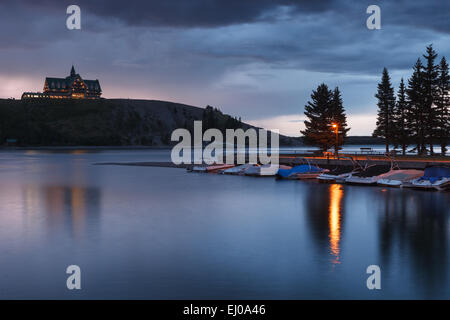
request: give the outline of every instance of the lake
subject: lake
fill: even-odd
[[[182,169],[147,167],[92,165],[99,162],[168,161],[169,150],[37,151],[0,151],[0,299],[15,299],[289,299],[450,299],[450,193],[327,184],[320,184],[314,181],[278,181],[274,179],[189,173]],[[79,265],[82,273],[81,290],[67,290],[66,285],[68,265]],[[381,270],[381,290],[368,290],[366,267],[377,264]]]

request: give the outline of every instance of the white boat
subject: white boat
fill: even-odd
[[[425,169],[424,175],[422,177],[412,180],[402,186],[406,187],[419,189],[436,190],[445,190],[450,189],[450,166],[433,166]]]
[[[349,178],[352,174],[355,174],[363,170],[363,167],[351,157],[345,157],[342,159],[346,159],[351,161],[353,165],[353,169],[348,166],[339,166],[334,169],[330,170],[329,172],[325,172],[319,175],[317,178],[319,182],[329,182],[344,183],[345,179]]]
[[[206,167],[206,172],[211,173],[216,173],[220,171],[227,170],[225,169],[233,168],[234,166],[234,164],[214,164],[216,165],[211,165]]]
[[[398,169],[400,170],[392,170],[384,174],[379,175],[378,178],[377,184],[381,186],[397,187],[401,187],[405,183],[412,180],[423,176],[424,171],[420,170],[416,170],[412,169],[408,170]]]
[[[353,175],[351,175],[343,180],[348,184],[363,185],[374,185],[377,183],[377,179],[376,176],[368,177],[361,177]]]
[[[327,173],[323,173],[316,177],[321,182],[335,182],[344,181],[354,172],[347,172],[345,173],[339,174]]]
[[[370,165],[372,166],[367,166],[365,169],[360,172],[352,173],[346,178],[345,177],[344,182],[347,184],[364,185],[376,185],[381,175],[377,174],[380,170],[378,166],[374,165]]]
[[[252,164],[243,164],[230,168],[226,169],[221,172],[222,174],[239,175],[244,174],[245,171],[250,168],[258,165]]]
[[[345,180],[354,174],[355,174],[361,171],[362,169],[356,166],[353,170],[349,171],[349,168],[340,168],[327,172],[320,174],[317,178],[319,182],[334,182],[341,183],[345,182]]]
[[[199,166],[194,166],[189,170],[188,168],[188,171],[206,173],[215,173],[221,170],[225,170],[234,167],[234,165],[232,164],[216,164],[214,165],[205,166],[197,165]]]
[[[289,169],[292,167],[281,165],[265,164],[267,165],[255,166],[251,167],[247,169],[244,173],[246,176],[275,176],[280,168],[283,169]]]
[[[189,169],[188,167],[188,171],[195,172],[202,172],[202,173],[206,172],[206,166],[193,166],[193,167]]]

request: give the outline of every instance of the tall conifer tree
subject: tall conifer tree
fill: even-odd
[[[395,132],[394,121],[394,115],[395,101],[394,90],[392,86],[389,74],[386,68],[383,69],[381,82],[378,85],[378,90],[375,96],[378,100],[377,107],[378,105],[378,114],[377,119],[376,128],[373,133],[373,137],[381,137],[385,139],[386,152],[389,152],[389,146],[391,142],[393,142]]]
[[[331,107],[331,111],[332,123],[337,125],[338,133],[338,142],[337,147],[344,144],[347,133],[350,129],[347,124],[347,120],[340,91],[338,87],[336,87],[333,92],[332,102]]]
[[[406,88],[402,77],[400,84],[397,96],[396,106],[394,111],[395,133],[394,135],[395,139],[395,145],[399,145],[402,149],[402,154],[405,155],[408,144],[409,137],[409,133],[407,125],[407,118],[408,108],[406,98]]]
[[[435,65],[435,61],[437,54],[430,44],[426,49],[426,54],[423,56],[425,60],[425,65],[423,69],[424,90],[423,103],[423,113],[426,118],[425,125],[425,137],[429,146],[431,156],[434,152],[433,147],[434,138],[438,124],[437,117],[435,101],[437,99],[438,91],[438,87],[439,65]]]
[[[336,137],[335,132],[332,127],[333,122],[338,125],[338,145],[342,144],[349,129],[347,127],[346,118],[341,96],[338,87],[333,91],[330,90],[326,84],[320,84],[317,89],[312,92],[310,100],[305,107],[305,114],[307,118],[305,121],[305,130],[300,131],[304,136],[305,143],[312,145],[318,145],[321,149],[325,151],[336,144]]]
[[[406,91],[407,95],[408,108],[407,119],[407,125],[411,137],[415,144],[417,144],[416,150],[418,154],[426,154],[425,135],[426,117],[426,113],[424,109],[424,98],[425,94],[424,91],[423,66],[421,61],[419,58],[413,68],[413,73],[411,77],[408,81],[408,87]]]
[[[444,56],[440,61],[439,68],[439,74],[438,78],[437,91],[437,98],[435,102],[436,108],[436,127],[435,134],[441,148],[441,154],[444,155],[446,154],[448,141],[450,137],[450,96],[449,98],[450,90],[450,83],[449,66]]]

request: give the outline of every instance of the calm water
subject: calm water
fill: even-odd
[[[314,182],[279,181],[269,178],[256,178],[187,173],[181,169],[117,166],[97,166],[92,163],[107,161],[160,161],[168,159],[168,151],[149,151],[57,152],[0,152],[0,298],[172,298],[265,299],[338,298],[376,299],[381,298],[450,298],[450,193],[318,184]],[[82,291],[66,290],[66,267],[72,264],[80,265],[82,272]],[[382,274],[382,291],[369,291],[366,287],[366,267],[372,264],[380,265]]]

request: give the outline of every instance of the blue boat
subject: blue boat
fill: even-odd
[[[403,185],[405,187],[425,189],[446,190],[450,188],[450,166],[432,166],[426,168],[422,177],[415,179]]]
[[[303,164],[294,167],[290,169],[279,169],[277,175],[278,178],[285,179],[311,179],[315,178],[321,174],[329,171],[328,169],[324,169],[316,166],[314,165],[307,164]]]

